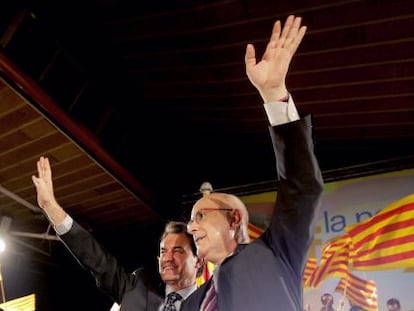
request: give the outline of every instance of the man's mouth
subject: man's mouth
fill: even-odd
[[[168,271],[175,270],[175,267],[170,265],[166,265],[168,266],[164,266],[162,267],[163,271]]]

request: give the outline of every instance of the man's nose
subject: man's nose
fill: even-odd
[[[187,227],[187,231],[188,233],[193,235],[198,229],[198,225],[199,226],[197,222],[195,221],[190,221],[189,223],[188,221]]]

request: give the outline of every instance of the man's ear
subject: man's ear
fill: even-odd
[[[199,269],[203,266],[205,262],[204,258],[198,257],[197,256],[196,267],[198,269]]]
[[[231,220],[231,227],[234,229],[236,229],[240,227],[241,222],[242,218],[241,211],[239,209],[235,209],[234,211],[233,209]]]
[[[198,257],[197,258],[197,264],[196,262],[197,268],[200,268],[203,264],[204,266],[204,258]]]

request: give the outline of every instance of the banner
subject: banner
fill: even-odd
[[[2,303],[0,304],[0,308],[6,311],[34,311],[36,310],[35,303],[35,294],[31,294],[26,296],[7,301],[8,302]]]
[[[414,194],[414,169],[408,169],[394,172],[328,183],[325,184],[322,204],[313,242],[310,249],[308,261],[304,273],[304,284],[311,282],[310,276],[314,275],[314,287],[308,286],[304,288],[304,304],[313,311],[321,309],[320,297],[325,293],[331,293],[334,297],[334,309],[339,311],[342,295],[335,290],[346,270],[347,252],[335,253],[333,248],[327,248],[327,243],[350,233],[354,240],[358,251],[350,251],[349,256],[350,269],[353,276],[362,280],[369,280],[375,282],[377,290],[377,306],[379,311],[387,311],[386,301],[391,298],[397,298],[400,302],[403,310],[414,310],[414,295],[412,295],[412,283],[414,279],[414,270],[411,266],[410,260],[414,257],[410,252],[412,243],[411,232],[412,211],[410,203],[401,205],[401,198],[405,198]],[[250,220],[253,225],[262,230],[268,226],[277,192],[267,192],[253,195],[242,197],[249,211]],[[400,216],[380,216],[385,218],[381,224],[387,232],[371,228],[373,231],[356,230],[358,224],[362,224],[369,219],[396,204],[402,208],[394,214],[404,211]],[[385,257],[381,250],[386,250],[391,257],[405,251],[406,261],[401,261],[402,265],[395,265],[389,261],[381,266],[376,262],[366,261],[367,255],[377,259]],[[351,306],[347,297],[342,310],[348,311]],[[382,243],[371,249],[371,242],[379,239]],[[391,217],[399,218],[397,228],[390,224],[396,219]],[[323,261],[326,267],[320,268]],[[390,245],[399,245],[393,249]],[[373,264],[378,265],[372,270]]]

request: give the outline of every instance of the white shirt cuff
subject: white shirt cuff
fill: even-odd
[[[68,232],[72,227],[73,223],[73,219],[68,215],[66,215],[66,216],[62,223],[54,227],[55,230],[58,235],[62,235]]]
[[[273,126],[278,125],[299,120],[299,115],[291,95],[289,95],[288,103],[277,101],[271,102],[264,104],[264,108],[266,112],[269,122]]]

